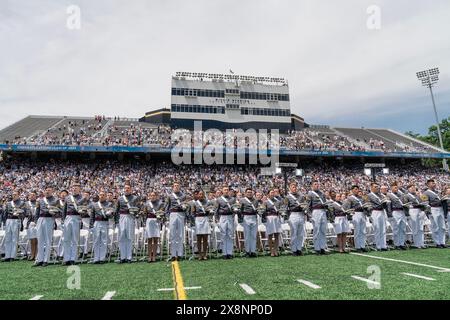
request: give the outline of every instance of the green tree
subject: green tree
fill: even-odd
[[[440,142],[439,142],[437,126],[433,124],[428,130],[428,134],[423,136],[417,133],[409,131],[405,133],[410,136],[435,146],[440,147]],[[440,125],[444,148],[445,150],[450,151],[450,117],[443,119]]]

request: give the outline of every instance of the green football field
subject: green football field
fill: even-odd
[[[183,290],[187,299],[349,299],[450,299],[450,249],[431,249],[419,250],[376,252],[361,255],[353,254],[331,254],[327,256],[308,255],[299,257],[287,256],[278,257],[238,258],[230,260],[214,259],[206,261],[182,261],[177,264],[168,262],[121,264],[112,263],[101,265],[82,264],[77,268],[52,265],[45,268],[31,268],[32,262],[20,261],[8,263],[0,263],[0,299],[93,299],[98,300],[103,298],[153,300],[182,298]],[[79,282],[73,276],[78,276]]]

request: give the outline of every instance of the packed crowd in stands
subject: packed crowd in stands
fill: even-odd
[[[179,181],[184,192],[191,193],[200,187],[207,192],[211,192],[225,185],[232,187],[240,193],[244,191],[246,187],[265,193],[271,188],[276,187],[283,189],[284,183],[284,176],[276,175],[272,176],[262,175],[259,166],[177,166],[169,162],[153,163],[136,161],[132,162],[125,162],[100,160],[92,161],[83,160],[71,161],[56,160],[52,161],[18,160],[13,158],[0,162],[0,199],[7,200],[13,189],[19,188],[23,197],[27,196],[28,192],[35,190],[42,193],[46,185],[52,185],[57,190],[69,189],[75,181],[79,182],[84,189],[94,194],[101,190],[110,191],[117,195],[121,194],[125,182],[130,181],[136,194],[145,195],[152,189],[164,196],[174,181]],[[369,190],[371,178],[363,174],[363,164],[342,167],[336,164],[305,165],[303,177],[288,176],[288,180],[295,179],[299,181],[303,192],[309,190],[311,181],[318,180],[323,191],[334,190],[341,193],[349,192],[351,186],[358,183],[365,192]],[[413,183],[423,192],[426,187],[426,180],[432,178],[436,180],[438,190],[443,190],[450,185],[450,177],[448,173],[441,172],[437,169],[426,168],[416,164],[391,166],[389,175],[377,175],[377,181],[382,185],[388,185],[396,180],[404,189],[409,183]]]
[[[173,136],[175,130],[167,125],[158,125],[153,127],[136,122],[124,120],[119,117],[109,118],[99,115],[90,120],[75,120],[65,121],[58,125],[49,128],[46,132],[37,134],[29,138],[25,137],[17,137],[9,143],[16,144],[47,145],[100,146],[151,146],[172,147],[180,144],[180,140],[193,144],[200,138],[200,142],[195,145],[208,145],[225,146],[236,145],[243,146],[240,142],[228,135],[218,143],[214,141],[214,137],[203,133],[203,137],[190,133],[186,130]],[[294,131],[290,131],[286,134],[280,134],[279,145],[281,149],[293,150],[324,151],[370,151],[374,150],[388,152],[398,151],[411,152],[429,152],[433,150],[427,146],[420,147],[408,145],[403,142],[395,142],[395,148],[388,148],[383,140],[373,139],[353,140],[344,135],[336,133],[330,134],[308,129]],[[254,139],[246,139],[244,145],[249,148],[258,149],[258,141]],[[109,120],[113,120],[109,125],[105,127]]]

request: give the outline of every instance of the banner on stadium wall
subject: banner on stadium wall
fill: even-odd
[[[14,152],[54,152],[107,153],[172,153],[172,147],[146,146],[74,146],[52,145],[14,145],[0,144],[0,150]],[[379,151],[331,151],[309,150],[293,151],[295,150],[280,149],[278,152],[280,156],[305,156],[328,157],[382,157],[405,158],[419,158],[450,159],[450,153],[425,153],[403,152],[393,152],[387,153]],[[232,152],[239,154],[243,153],[250,154],[266,153],[270,155],[272,150],[242,149],[237,149]],[[190,149],[193,153],[204,152],[201,148]],[[223,148],[222,152],[230,152],[231,150]],[[214,150],[220,152],[219,147]]]

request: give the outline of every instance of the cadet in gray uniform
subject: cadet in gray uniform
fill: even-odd
[[[279,236],[282,231],[281,226],[280,214],[279,210],[280,202],[275,199],[275,194],[274,190],[271,190],[268,195],[267,199],[264,203],[265,211],[264,213],[266,218],[266,232],[268,236],[269,248],[270,248],[271,256],[274,257],[279,256],[278,250],[279,242]]]
[[[248,188],[245,191],[245,196],[239,200],[241,205],[240,210],[243,216],[244,239],[244,244],[247,257],[256,257],[256,244],[258,227],[257,218],[257,214],[258,200],[253,197],[253,193],[252,189]]]
[[[318,254],[326,254],[327,245],[327,241],[326,237],[328,220],[327,221],[326,206],[326,201],[325,194],[319,190],[319,185],[318,181],[312,181],[312,190],[308,192],[308,197],[309,209],[312,214],[313,231],[313,235],[314,249]]]
[[[173,186],[172,191],[166,199],[165,202],[165,212],[169,214],[169,228],[170,232],[169,239],[169,245],[171,260],[175,260],[180,259],[184,256],[184,249],[183,244],[186,213],[188,206],[185,202],[186,202],[186,196],[180,190],[180,183],[174,183]]]
[[[422,194],[426,197],[428,203],[431,208],[431,217],[430,215],[432,236],[437,248],[446,248],[445,241],[445,220],[442,200],[437,191],[435,189],[436,185],[435,180],[431,179],[427,181],[427,185],[428,189]]]
[[[148,262],[151,263],[156,261],[156,256],[160,237],[161,223],[164,218],[164,204],[159,198],[156,192],[153,191],[148,194],[148,199],[144,206],[144,213],[146,217],[145,231],[145,235],[147,239],[148,251]]]
[[[208,237],[211,233],[211,229],[209,221],[209,217],[213,214],[212,208],[212,204],[209,200],[205,199],[204,192],[200,190],[195,193],[195,198],[193,202],[192,201],[191,213],[195,220],[195,231],[197,238],[197,245],[199,256],[199,260],[207,260],[208,244]]]
[[[387,251],[386,234],[386,229],[387,225],[385,208],[387,208],[387,199],[380,192],[380,186],[376,183],[371,183],[371,191],[368,195],[368,201],[371,205],[371,211],[372,223],[374,230],[375,245],[377,250],[383,251]]]
[[[31,261],[36,259],[37,251],[37,235],[36,220],[37,222],[36,214],[39,203],[37,200],[37,195],[35,191],[32,191],[29,195],[29,200],[25,203],[25,207],[27,219],[27,223],[25,227],[27,231],[27,237],[30,242],[30,255],[27,259]]]
[[[404,194],[403,203],[409,203],[408,208],[411,224],[413,240],[414,245],[410,248],[425,248],[424,241],[424,218],[422,214],[424,207],[421,199],[417,193],[417,188],[413,185],[408,185],[408,192]]]
[[[444,207],[443,205],[445,218],[447,220],[448,234],[449,240],[450,238],[450,221],[449,217],[450,209],[450,187],[447,187],[446,190],[445,195],[443,199],[444,203],[443,201]]]
[[[302,249],[304,244],[305,234],[305,230],[306,216],[303,205],[306,203],[306,196],[298,192],[298,186],[296,181],[290,183],[289,187],[289,191],[287,195],[284,200],[285,204],[287,204],[288,223],[290,227],[290,243],[291,251],[294,256],[302,255]]]
[[[392,220],[393,224],[392,229],[393,229],[394,243],[396,249],[406,250],[405,242],[406,240],[406,229],[407,221],[406,216],[404,210],[404,204],[402,200],[403,194],[398,190],[398,186],[396,182],[391,184],[391,192],[387,195],[391,203],[391,207],[393,219]]]
[[[17,247],[18,243],[21,220],[25,217],[25,204],[20,198],[19,192],[16,189],[12,194],[12,200],[5,203],[4,207],[4,211],[5,229],[5,234],[3,239],[3,243],[5,252],[5,258],[1,261],[8,262],[13,261],[17,255]]]
[[[104,191],[100,191],[98,195],[98,202],[92,202],[89,207],[90,211],[90,227],[93,231],[93,263],[96,264],[104,263],[105,261],[107,249],[109,233],[109,219],[113,217],[114,213],[114,203],[107,201],[106,194]]]
[[[37,225],[38,249],[36,263],[32,266],[47,266],[50,256],[55,220],[54,216],[61,213],[63,208],[60,206],[59,199],[53,195],[53,188],[49,186],[45,188],[44,197],[39,200],[39,204],[37,208],[37,212],[36,216],[37,220]]]
[[[132,263],[132,255],[133,243],[135,236],[135,220],[139,216],[141,208],[140,207],[140,198],[137,196],[132,194],[132,189],[130,184],[125,184],[124,189],[124,194],[117,201],[115,213],[115,221],[119,226],[119,239],[120,263]]]
[[[63,261],[64,265],[74,265],[78,255],[78,249],[80,238],[80,224],[81,218],[79,210],[79,207],[87,205],[86,199],[81,195],[81,189],[79,184],[74,184],[72,188],[72,194],[65,198],[65,203],[62,215],[63,227]]]
[[[233,256],[233,240],[235,231],[233,206],[236,202],[235,198],[231,196],[231,193],[228,186],[222,187],[222,195],[216,199],[216,213],[219,217],[219,227],[221,238],[223,259],[231,259]]]
[[[363,204],[364,200],[359,194],[360,190],[357,185],[353,185],[351,189],[352,193],[348,198],[344,201],[343,206],[344,211],[352,210],[354,212],[352,217],[352,221],[354,229],[354,237],[355,249],[360,252],[367,252],[367,249],[365,248],[366,236],[366,216],[364,213]]]
[[[337,237],[337,243],[340,253],[348,253],[345,248],[346,246],[346,240],[347,234],[351,231],[349,223],[346,212],[342,209],[341,194],[336,194],[333,190],[329,192],[330,196],[331,202],[328,206],[334,217],[334,227]]]

